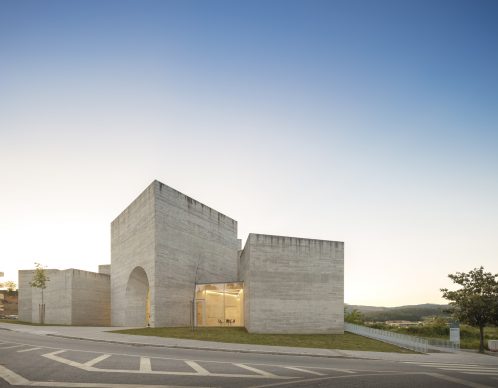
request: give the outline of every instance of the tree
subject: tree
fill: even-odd
[[[11,294],[17,289],[17,285],[14,281],[8,280],[10,281],[6,281],[3,285],[7,290],[9,294]]]
[[[365,318],[363,314],[358,310],[356,309],[351,310],[353,311],[346,311],[346,308],[345,311],[345,315],[344,320],[349,323],[358,324],[363,324],[365,320]]]
[[[39,305],[39,313],[40,323],[44,325],[45,317],[45,312],[44,295],[43,291],[46,287],[46,283],[50,280],[46,273],[44,267],[39,263],[35,263],[35,272],[32,281],[29,283],[31,287],[41,289],[41,305]]]
[[[441,289],[444,298],[449,300],[452,307],[454,317],[462,322],[479,328],[480,334],[480,339],[479,352],[484,353],[484,329],[486,325],[497,322],[498,308],[498,274],[493,274],[489,272],[484,272],[483,266],[476,268],[468,273],[463,273],[449,274],[448,277],[455,283],[462,287],[455,291],[450,291],[445,288]]]

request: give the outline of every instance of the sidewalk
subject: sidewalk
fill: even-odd
[[[303,348],[227,343],[147,336],[130,335],[114,333],[109,331],[126,328],[98,327],[51,326],[35,326],[4,323],[0,322],[0,329],[4,329],[38,335],[46,335],[83,340],[146,346],[217,351],[268,354],[298,356],[305,356],[335,358],[339,357],[346,358],[356,358],[377,360],[447,363],[474,364],[498,366],[498,358],[491,355],[484,355],[468,351],[461,351],[453,353],[408,354],[396,353],[326,349],[312,348]]]

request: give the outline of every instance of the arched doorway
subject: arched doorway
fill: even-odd
[[[150,314],[150,294],[148,277],[144,269],[138,266],[131,273],[128,280],[126,291],[126,297],[127,305],[125,314],[126,320],[126,326],[137,327],[147,326],[149,324]]]

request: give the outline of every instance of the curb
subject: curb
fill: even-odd
[[[76,337],[54,334],[46,334],[49,336],[68,339],[73,339],[87,341],[117,344],[146,347],[144,346],[155,347],[177,349],[196,350],[241,353],[275,355],[294,356],[305,357],[328,358],[355,359],[360,359],[356,357],[345,355],[325,355],[309,353],[298,353],[273,351],[238,349],[215,348],[211,347],[200,347],[176,345],[169,345],[147,344],[136,342],[129,342],[110,340],[97,339],[84,337]],[[373,358],[361,358],[367,360],[377,360]]]

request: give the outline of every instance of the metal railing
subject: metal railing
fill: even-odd
[[[344,329],[349,332],[388,343],[418,352],[425,353],[430,351],[453,352],[459,350],[459,343],[456,343],[440,339],[429,339],[377,329],[344,322]]]
[[[458,342],[452,342],[447,340],[435,338],[428,338],[428,347],[429,351],[451,352],[455,352],[459,350],[460,350],[460,343]]]
[[[364,326],[348,323],[345,322],[344,327],[346,331],[363,336],[399,346],[405,348],[418,352],[427,353],[429,344],[427,339],[406,335],[384,330],[376,329]]]

